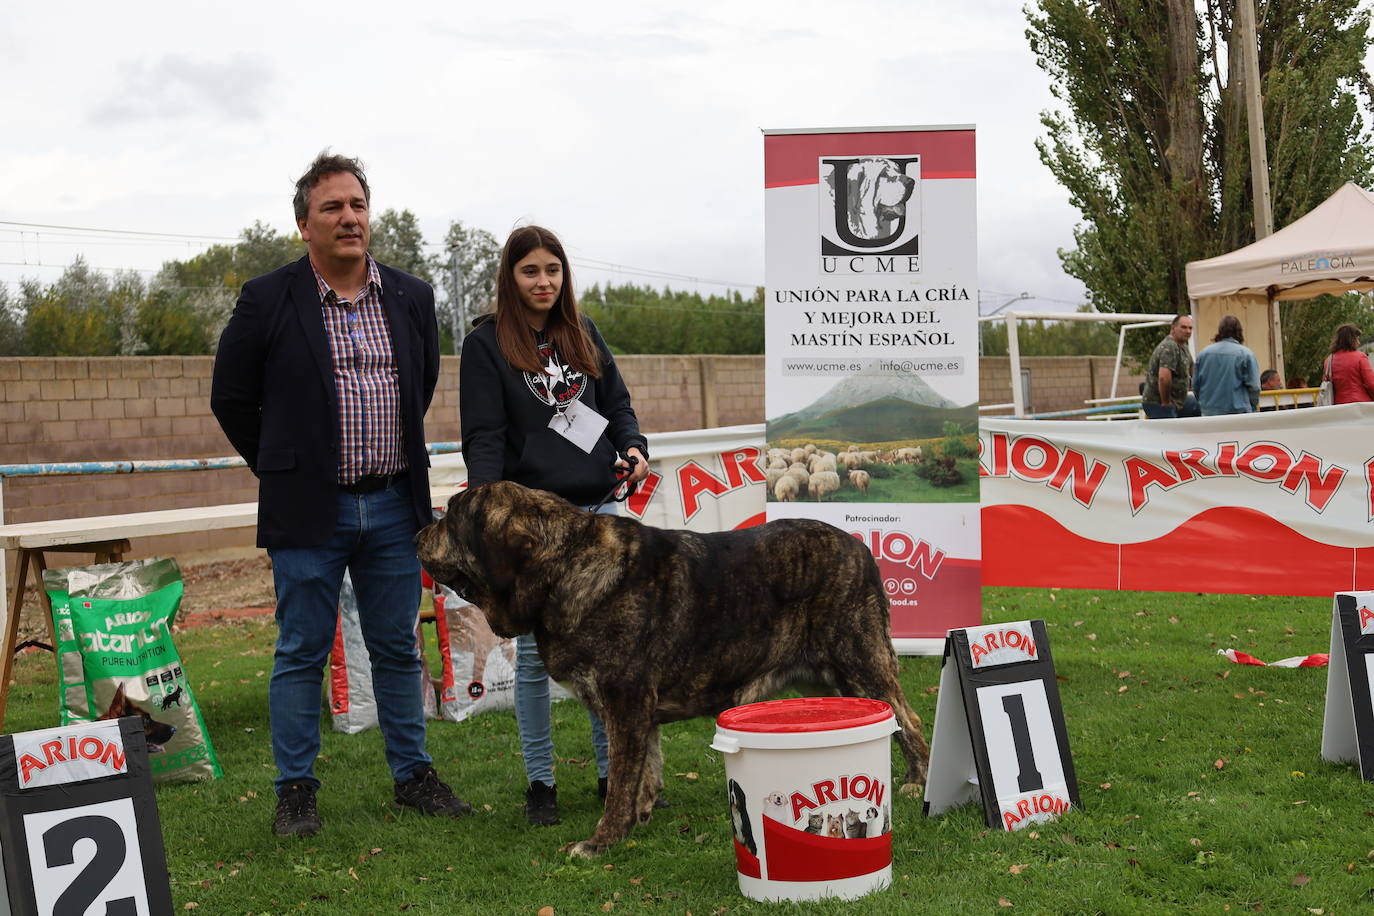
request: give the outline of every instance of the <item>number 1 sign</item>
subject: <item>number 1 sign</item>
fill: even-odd
[[[923,807],[927,816],[940,814],[981,795],[987,824],[1011,831],[1054,817],[1080,803],[1045,626],[1041,619],[948,631],[932,740],[932,754]]]
[[[92,912],[110,916],[161,916],[172,913],[172,902],[142,722],[137,716],[0,736],[0,861],[8,911],[23,916],[81,916]]]

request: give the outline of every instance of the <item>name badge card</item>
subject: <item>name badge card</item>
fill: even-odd
[[[576,400],[572,400],[565,409],[556,412],[547,425],[585,452],[590,454],[609,421],[593,409]]]
[[[1321,758],[1334,762],[1358,761],[1363,781],[1374,781],[1374,591],[1338,593],[1334,594],[1327,689],[1321,748]]]
[[[142,721],[136,716],[0,736],[0,878],[10,909],[17,916],[100,913],[146,916],[171,916],[173,906]]]
[[[931,762],[923,809],[927,817],[941,814],[981,796],[987,825],[1013,831],[1057,816],[1072,807],[1081,807],[1046,629],[1041,619],[950,630],[946,639],[932,740]]]

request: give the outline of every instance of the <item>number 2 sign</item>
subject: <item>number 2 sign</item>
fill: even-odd
[[[20,916],[161,916],[172,913],[172,903],[142,724],[136,717],[0,736],[0,859],[8,911]]]
[[[925,793],[925,815],[935,816],[981,796],[988,825],[1012,831],[1054,817],[1080,803],[1045,626],[1041,619],[951,630],[947,636],[932,741],[931,763]]]

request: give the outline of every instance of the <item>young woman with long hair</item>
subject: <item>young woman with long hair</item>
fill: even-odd
[[[461,437],[470,488],[502,479],[555,493],[576,505],[591,508],[615,485],[617,467],[632,466],[631,481],[643,480],[648,474],[647,442],[639,429],[629,394],[609,350],[593,323],[578,311],[567,257],[557,237],[547,229],[530,225],[512,232],[500,256],[495,314],[480,317],[463,342],[460,375]],[[550,825],[558,822],[550,717],[549,682],[533,633],[516,638],[516,712],[529,785],[524,809],[532,824]],[[591,715],[600,794],[604,797],[608,765],[607,738],[599,719]]]

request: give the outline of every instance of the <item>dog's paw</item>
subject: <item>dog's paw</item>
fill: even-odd
[[[899,791],[900,796],[911,798],[922,798],[924,785],[918,782],[909,782],[902,785]]]
[[[582,841],[563,847],[563,848],[571,858],[580,858],[591,859],[603,854],[606,850],[605,846],[594,844],[589,841]]]

